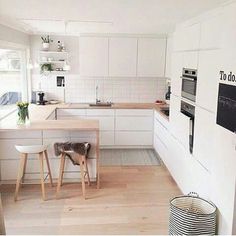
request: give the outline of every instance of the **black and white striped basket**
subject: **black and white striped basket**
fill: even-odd
[[[180,196],[173,198],[170,202],[170,207],[169,230],[169,234],[172,235],[216,235],[216,214],[217,210],[216,206],[212,203],[204,199],[199,197],[196,193],[191,193],[188,195]]]

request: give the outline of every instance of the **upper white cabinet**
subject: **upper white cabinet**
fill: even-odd
[[[201,24],[201,31],[200,48],[203,49],[220,48],[221,46],[222,41],[222,37],[224,34],[225,33],[220,33],[220,29],[224,29],[223,25],[223,21],[222,17],[220,13],[217,14],[217,15],[210,17],[204,20]]]
[[[166,39],[148,38],[141,38],[139,39],[138,40],[138,61],[137,74],[138,76],[149,77],[158,77],[164,76],[165,64]]]
[[[80,66],[80,75],[85,76],[107,76],[108,74],[108,38],[96,37],[81,37],[80,40],[80,48],[79,52]]]
[[[172,58],[173,44],[173,37],[168,37],[167,41],[166,54],[166,62],[165,77],[170,78],[172,77],[171,70],[171,62]]]
[[[174,34],[174,39],[173,43],[174,51],[192,50],[196,50],[199,49],[200,35],[200,23],[196,23],[189,26],[185,26],[178,28]]]
[[[217,101],[218,86],[219,76],[220,78],[219,71],[222,69],[221,64],[221,50],[209,50],[207,51],[201,51],[199,54],[198,78],[197,81],[197,91],[196,102],[198,105],[211,111],[214,112],[216,111]]]
[[[110,38],[109,41],[109,75],[111,76],[124,77],[122,76],[131,77],[135,77],[136,75],[137,53],[137,38]]]
[[[171,76],[172,74],[171,83],[171,90],[172,94],[176,95],[177,96],[181,96],[181,91],[182,79],[180,78],[182,74],[183,66],[183,53],[181,52],[174,52],[173,54],[172,52],[171,70]]]
[[[198,53],[199,55],[198,51],[187,51],[189,52],[184,52],[183,55],[183,66],[184,68],[197,69],[198,67]]]

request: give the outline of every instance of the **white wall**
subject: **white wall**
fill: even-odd
[[[29,45],[29,35],[28,35],[24,33],[13,29],[6,26],[0,24],[0,40],[3,41],[9,42],[17,44],[25,45]]]
[[[216,124],[217,102],[219,78],[219,70],[225,70],[228,74],[231,70],[235,75],[236,71],[236,49],[235,45],[236,39],[236,23],[235,19],[236,5],[235,0],[232,3],[211,11],[205,14],[178,25],[173,36],[172,67],[171,73],[172,93],[170,107],[170,131],[183,151],[181,155],[180,152],[172,152],[171,157],[174,162],[166,161],[165,163],[181,189],[185,193],[192,191],[196,191],[202,196],[214,202],[218,208],[218,234],[232,234],[233,219],[234,211],[236,166],[236,143],[235,134],[227,130]],[[195,120],[195,132],[194,151],[192,156],[188,150],[188,144],[186,143],[188,132],[188,122],[184,116],[180,113],[181,87],[181,71],[183,67],[193,67],[198,69],[198,81]],[[170,150],[174,144],[174,140],[170,144]]]
[[[60,40],[65,42],[66,49],[69,53],[69,63],[72,69],[64,75],[66,79],[65,96],[66,102],[80,103],[87,102],[95,102],[95,88],[97,84],[99,87],[99,99],[106,101],[119,102],[153,102],[158,99],[164,99],[166,88],[165,78],[145,77],[126,77],[104,76],[106,77],[97,76],[93,77],[89,76],[84,77],[80,75],[79,46],[79,37],[65,36],[52,36],[54,43]],[[41,82],[41,89],[45,91],[48,99],[56,99],[63,100],[63,96],[64,92],[62,88],[56,88],[56,74],[53,73],[46,77],[40,74],[39,68],[32,71],[32,86],[33,90],[37,90]],[[38,52],[41,46],[41,40],[39,35],[30,36],[31,50],[31,57],[34,62],[38,60],[39,56]],[[55,49],[55,44],[51,49],[51,50]]]

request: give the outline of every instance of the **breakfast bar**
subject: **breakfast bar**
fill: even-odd
[[[16,180],[19,162],[19,154],[15,149],[15,145],[48,145],[48,154],[53,178],[57,179],[59,174],[59,168],[60,158],[55,156],[53,146],[55,142],[89,142],[91,145],[91,149],[88,158],[88,165],[91,181],[96,182],[99,189],[99,120],[93,120],[80,119],[72,120],[53,120],[49,117],[55,112],[56,106],[37,106],[31,105],[29,108],[30,120],[24,125],[17,125],[17,113],[16,111],[0,122],[0,161],[1,179],[2,183],[8,183]],[[28,159],[25,180],[33,183],[35,179],[39,179],[38,161],[36,155],[30,154],[33,156]],[[66,163],[64,176],[67,181],[71,181],[80,177],[78,167],[73,165],[69,160]]]

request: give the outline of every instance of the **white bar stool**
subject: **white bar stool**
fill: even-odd
[[[41,186],[42,192],[42,196],[43,200],[45,200],[45,196],[44,177],[44,157],[45,157],[47,165],[48,171],[48,173],[45,179],[49,176],[51,186],[53,186],[53,184],[51,172],[48,158],[47,149],[48,145],[34,145],[28,146],[20,145],[16,145],[15,147],[20,153],[20,163],[17,180],[16,185],[15,195],[14,199],[16,202],[18,195],[19,190],[21,183],[25,182],[24,181],[24,178],[26,167],[27,162],[28,154],[39,154],[40,170]]]

